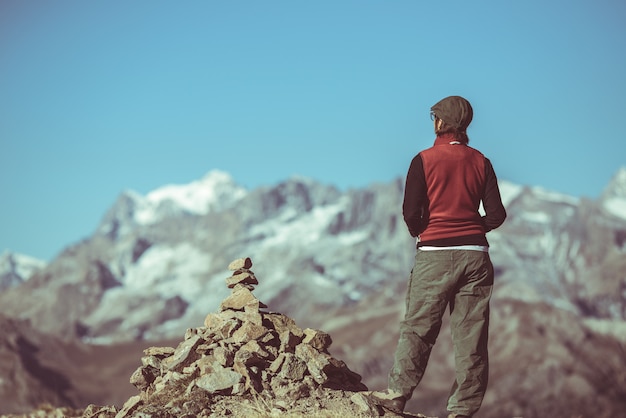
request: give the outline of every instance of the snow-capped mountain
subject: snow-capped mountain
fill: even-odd
[[[601,205],[604,210],[615,217],[621,219],[626,219],[626,168],[621,168],[614,176],[609,185],[604,191],[601,197]]]
[[[75,336],[98,342],[167,337],[180,334],[180,330],[201,323],[206,313],[215,310],[228,291],[224,284],[230,259],[251,256],[260,284],[255,292],[271,309],[286,313],[305,325],[315,326],[331,318],[340,310],[373,296],[399,301],[416,250],[401,217],[402,180],[344,191],[303,178],[291,178],[275,186],[246,191],[227,174],[214,170],[201,179],[185,185],[167,185],[143,196],[130,190],[121,194],[90,238],[67,248],[59,257],[25,283],[0,294],[0,309],[9,315],[29,318],[39,329],[68,337]],[[497,275],[496,297],[514,298],[532,303],[542,301],[589,318],[625,320],[626,292],[625,262],[626,219],[621,208],[626,200],[626,168],[619,171],[597,202],[501,181],[501,193],[509,216],[503,227],[488,234]]]
[[[97,232],[114,235],[127,233],[128,231],[119,231],[119,227],[130,228],[141,225],[151,225],[172,217],[190,215],[200,216],[226,208],[245,196],[246,190],[236,185],[232,178],[226,173],[217,170],[209,173],[201,179],[184,185],[166,185],[151,192],[144,196],[130,190],[122,193],[117,202],[106,215]]]
[[[45,267],[46,263],[43,261],[29,256],[8,251],[4,251],[0,256],[0,292],[10,287],[16,286],[27,280],[36,272],[40,271]]]
[[[495,288],[500,295],[509,295],[530,301],[543,301],[585,315],[602,318],[626,319],[626,294],[625,290],[626,252],[626,216],[620,209],[626,201],[626,170],[621,169],[607,187],[601,199],[596,202],[584,199],[578,199],[537,188],[520,188],[507,205],[508,219],[502,227],[489,235],[493,248],[492,257],[498,270],[501,286]]]

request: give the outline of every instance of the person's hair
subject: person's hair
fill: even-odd
[[[452,134],[456,140],[464,144],[469,144],[469,138],[465,130],[461,130],[457,128],[451,126],[441,119],[442,123],[442,127],[437,131],[437,136],[448,133]]]

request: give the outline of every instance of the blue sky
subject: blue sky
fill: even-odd
[[[238,183],[251,189],[301,175],[346,189],[403,177],[413,156],[434,141],[429,106],[447,95],[462,95],[472,102],[476,116],[468,131],[472,143],[492,160],[499,178],[577,196],[597,198],[614,173],[626,163],[626,3],[618,1],[470,1],[225,1],[123,1],[3,0],[0,6],[0,252],[6,249],[50,260],[65,247],[90,235],[119,194],[127,188],[144,194],[164,184],[191,182],[214,168],[229,172]]]

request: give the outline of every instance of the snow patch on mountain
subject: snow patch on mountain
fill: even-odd
[[[35,273],[43,269],[47,263],[43,261],[30,256],[12,252],[7,250],[0,255],[0,291],[17,285],[27,280]]]
[[[167,329],[175,329],[180,326],[180,321],[196,311],[197,306],[206,314],[207,307],[216,308],[221,300],[227,296],[227,290],[223,284],[224,274],[208,277],[207,271],[211,271],[213,260],[211,255],[188,243],[183,243],[176,245],[155,245],[146,250],[135,264],[129,265],[124,276],[120,277],[121,286],[109,290],[104,296],[98,308],[83,321],[86,326],[96,326],[95,336],[89,340],[94,343],[106,344],[112,342],[106,337],[100,337],[99,333],[106,334],[106,329],[97,324],[115,323],[121,332],[136,333],[144,323],[153,323],[151,332],[165,334]],[[103,331],[97,330],[98,325]]]
[[[572,196],[548,190],[541,187],[532,187],[531,189],[534,195],[538,198],[545,201],[556,203],[562,203],[575,206],[579,204],[580,199]]]
[[[604,201],[604,209],[611,214],[622,219],[626,219],[626,199],[622,198],[609,198]]]
[[[505,180],[500,180],[498,183],[503,204],[506,207],[518,196],[523,192],[523,186],[515,184]]]
[[[619,321],[603,319],[590,318],[584,320],[585,324],[590,328],[596,332],[613,336],[621,341],[626,344],[626,321]]]
[[[322,234],[335,216],[345,208],[347,204],[347,200],[343,198],[336,203],[314,208],[313,210],[305,214],[298,213],[295,208],[289,208],[283,211],[280,216],[255,226],[251,228],[250,233],[253,236],[264,236],[265,238],[262,243],[265,248],[286,245],[295,240],[299,241],[300,245],[312,244],[320,239],[320,234]]]
[[[618,196],[626,197],[626,167],[621,167],[616,173],[613,177],[608,187],[607,188],[613,195]]]
[[[175,246],[161,245],[152,246],[138,259],[137,263],[129,266],[124,277],[120,278],[127,290],[140,291],[148,289],[165,297],[178,294],[187,299],[193,299],[198,290],[197,278],[203,274],[211,264],[211,255],[201,251],[196,247],[187,243],[183,243]],[[175,276],[176,280],[172,280]]]
[[[521,215],[521,218],[525,220],[533,223],[546,224],[550,222],[551,218],[547,213],[543,212],[526,212]]]
[[[166,185],[147,194],[141,201],[134,218],[141,224],[151,224],[157,222],[163,218],[164,208],[170,212],[174,210],[182,211],[197,215],[204,215],[213,210],[219,210],[246,196],[247,191],[243,188],[237,186],[229,174],[218,170],[213,170],[200,179],[187,184],[177,185]]]
[[[604,191],[601,200],[602,206],[609,214],[622,219],[626,219],[626,167],[622,167],[613,177],[609,184]]]

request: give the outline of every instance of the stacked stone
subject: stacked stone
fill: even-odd
[[[299,328],[292,319],[282,314],[262,311],[267,307],[251,293],[258,281],[251,269],[252,263],[251,258],[241,258],[230,263],[229,268],[233,273],[225,280],[232,292],[220,305],[219,312],[207,314],[203,327],[187,330],[184,340],[176,347],[151,347],[145,350],[142,365],[132,375],[130,381],[140,390],[140,394],[129,399],[115,418],[131,416],[135,411],[159,398],[193,397],[199,395],[207,397],[260,394],[283,402],[287,405],[322,388],[338,389],[344,391],[358,391],[367,390],[359,375],[349,370],[345,363],[332,357],[327,350],[333,342],[329,334],[319,330]]]
[[[226,279],[227,287],[233,289],[231,295],[222,302],[220,307],[220,311],[231,310],[259,313],[261,308],[267,308],[267,306],[258,300],[252,293],[258,281],[254,273],[250,269],[252,262],[250,258],[246,257],[235,260],[229,264],[228,269],[233,271],[232,275]]]

